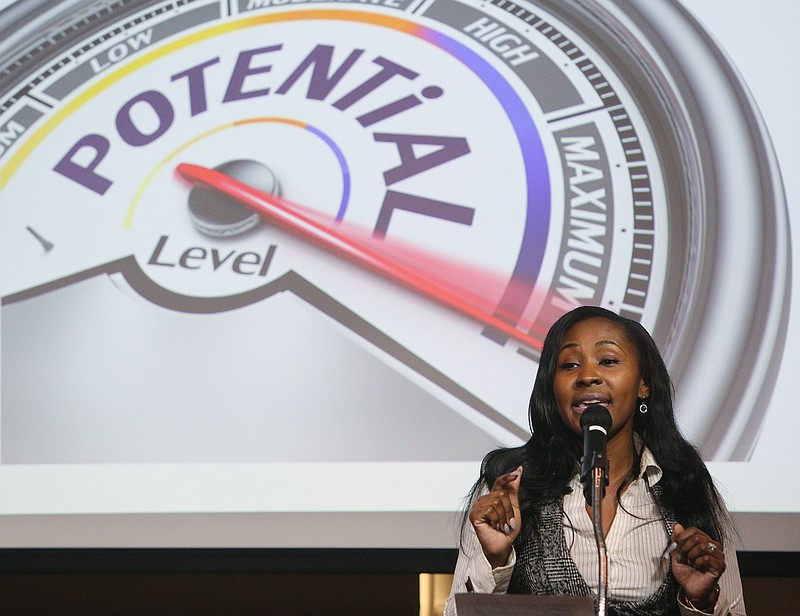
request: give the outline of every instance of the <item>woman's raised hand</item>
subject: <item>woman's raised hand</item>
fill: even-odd
[[[673,529],[673,542],[677,549],[672,553],[672,568],[673,574],[683,590],[685,596],[692,604],[700,609],[704,609],[714,605],[719,591],[718,580],[726,568],[725,557],[721,544],[697,528],[684,528],[681,524],[675,523]]]
[[[485,556],[493,568],[504,566],[508,561],[512,548],[513,542],[519,534],[521,527],[521,522],[518,491],[523,470],[521,466],[514,471],[498,477],[490,491],[476,500],[469,513],[469,518],[475,530]]]

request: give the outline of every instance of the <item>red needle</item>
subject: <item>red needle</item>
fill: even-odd
[[[264,216],[272,223],[303,239],[384,277],[438,303],[465,315],[510,337],[534,349],[540,349],[542,343],[432,280],[342,234],[315,221],[294,208],[285,200],[270,194],[259,191],[220,172],[197,165],[183,163],[178,165],[177,172],[189,181],[202,184],[240,201]]]

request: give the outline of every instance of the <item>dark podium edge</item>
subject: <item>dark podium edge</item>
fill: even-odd
[[[594,599],[590,597],[513,595],[471,594],[457,594],[454,599],[459,616],[550,616],[556,614],[560,616],[592,616],[596,613]]]

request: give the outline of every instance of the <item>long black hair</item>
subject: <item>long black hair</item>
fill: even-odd
[[[498,477],[520,466],[524,468],[520,490],[522,530],[519,540],[524,541],[536,525],[539,506],[544,501],[562,497],[576,472],[582,452],[582,440],[563,423],[558,411],[553,388],[558,355],[567,331],[578,322],[594,318],[603,318],[621,327],[637,349],[641,377],[648,386],[647,413],[634,413],[634,430],[643,445],[651,451],[663,472],[659,485],[661,506],[674,514],[676,521],[687,527],[697,527],[719,541],[723,541],[727,515],[709,473],[698,452],[681,434],[676,424],[673,409],[673,387],[665,364],[653,339],[641,324],[599,307],[581,306],[565,314],[552,325],[545,339],[529,405],[529,420],[532,437],[521,447],[495,449],[484,458],[479,479],[473,487],[471,494],[472,500],[486,487],[490,488]],[[639,459],[637,455],[628,476],[631,480],[638,475]]]

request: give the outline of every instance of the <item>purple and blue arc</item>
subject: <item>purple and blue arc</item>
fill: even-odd
[[[339,165],[341,171],[343,184],[342,195],[335,219],[338,223],[343,219],[348,205],[351,191],[351,177],[347,162],[342,151],[333,140],[320,130],[309,124],[304,127],[310,132],[319,137],[331,150],[335,156]]]
[[[272,122],[290,125],[306,130],[317,137],[322,140],[335,156],[341,173],[343,185],[341,198],[337,210],[335,220],[338,222],[342,220],[346,212],[349,202],[351,191],[351,174],[345,157],[341,149],[327,134],[314,126],[304,122],[288,118],[274,117],[265,117],[261,118],[254,118],[236,122],[235,125],[240,125],[252,123]]]
[[[520,320],[536,284],[544,256],[549,228],[551,195],[549,169],[542,142],[529,111],[519,95],[503,76],[481,56],[463,44],[436,30],[418,24],[405,23],[397,28],[410,33],[438,47],[459,60],[475,74],[493,94],[503,109],[514,130],[521,153],[526,180],[526,215],[520,248],[510,281],[497,307],[497,316],[514,323]]]

